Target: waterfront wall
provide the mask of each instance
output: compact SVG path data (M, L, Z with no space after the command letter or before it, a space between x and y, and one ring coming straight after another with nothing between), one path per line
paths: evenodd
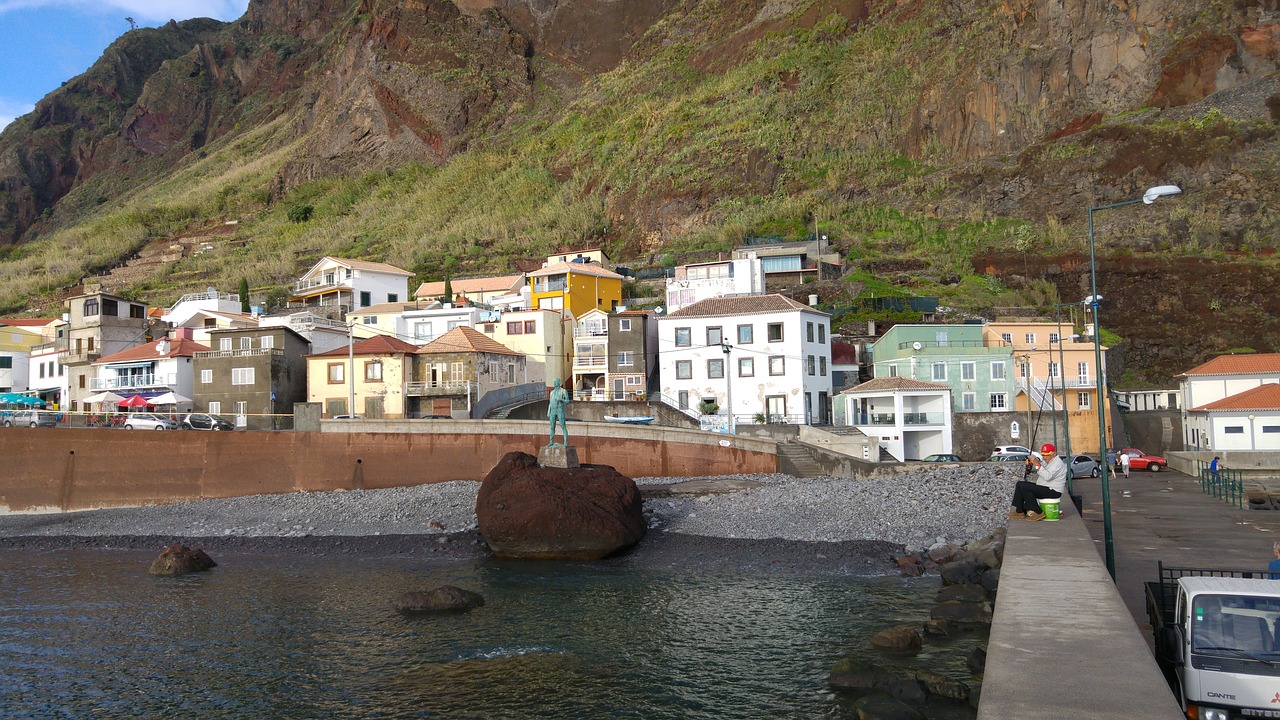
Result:
M506 452L517 450L535 454L547 441L547 422L532 421L403 421L321 422L322 432L169 432L92 429L7 428L0 432L0 508L12 511L69 510L156 504L257 494L407 486L455 480L480 480ZM570 440L584 463L612 465L626 476L695 476L778 471L775 443L674 428L623 427L610 424L574 423Z

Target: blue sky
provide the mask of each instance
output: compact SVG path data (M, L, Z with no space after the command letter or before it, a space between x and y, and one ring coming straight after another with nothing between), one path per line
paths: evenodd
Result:
M125 17L132 17L139 27L159 26L171 19L179 20L204 16L227 21L239 18L248 6L248 0L0 0L0 128L31 109L37 101L69 79L85 71L113 41L130 29Z

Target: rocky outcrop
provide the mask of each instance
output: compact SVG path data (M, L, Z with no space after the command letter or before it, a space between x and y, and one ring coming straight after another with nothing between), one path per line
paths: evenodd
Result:
M902 624L882 630L873 635L869 642L873 648L902 652L916 652L923 646L923 640L917 624Z
M202 550L189 548L180 544L175 544L165 548L159 556L150 565L149 572L153 575L177 575L204 571L218 565Z
M449 585L445 585L428 591L412 591L403 593L397 597L393 604L395 610L405 613L427 613L464 612L485 605L483 597L478 593Z
M565 469L540 467L533 456L513 451L503 457L484 479L477 496L476 509L478 530L498 557L522 559L589 560L600 559L630 547L643 538L646 530L640 494L633 481L607 466L593 465Z

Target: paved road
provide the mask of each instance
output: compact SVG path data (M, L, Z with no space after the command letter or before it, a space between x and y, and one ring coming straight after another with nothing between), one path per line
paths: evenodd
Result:
M1158 473L1132 471L1130 478L1112 478L1110 483L1117 586L1126 605L1150 643L1150 627L1147 622L1143 582L1156 579L1158 560L1170 565L1264 569L1272 557L1272 543L1280 538L1280 511L1240 509L1202 493L1199 480L1174 471L1164 470ZM1084 496L1082 516L1100 554L1105 558L1101 482L1097 479L1076 479L1073 491Z

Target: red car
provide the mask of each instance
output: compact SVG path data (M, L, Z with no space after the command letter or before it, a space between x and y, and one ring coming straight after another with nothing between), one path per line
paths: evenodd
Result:
M1163 456L1149 455L1136 448L1122 448L1121 453L1128 454L1130 467L1131 470L1148 470L1152 472L1158 472L1168 466L1167 460ZM1116 467L1120 470L1120 464L1118 458L1120 453L1117 453L1117 462Z

